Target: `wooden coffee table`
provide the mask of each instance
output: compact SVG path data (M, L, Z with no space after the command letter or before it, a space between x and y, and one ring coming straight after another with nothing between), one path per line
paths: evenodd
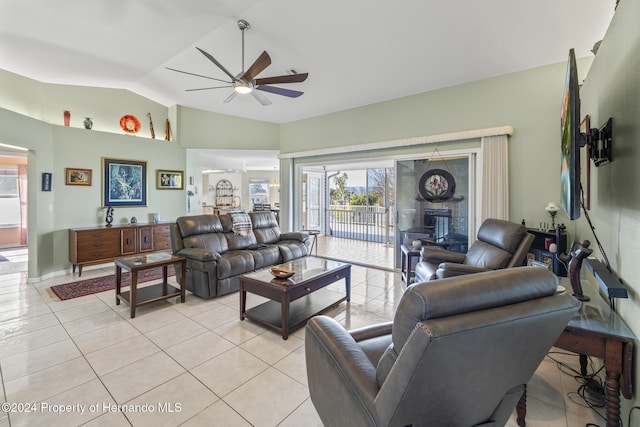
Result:
M270 273L269 268L241 276L239 280L240 294L240 320L247 318L282 333L283 339L287 339L290 332L305 325L308 320L315 315L346 300L350 302L350 287L351 265L340 262L311 257L301 259L277 266L297 272L290 278L285 280L277 279ZM246 311L247 292L265 297L271 300ZM345 296L332 291L314 292L345 278Z
M177 296L181 296L181 302L185 303L185 291L186 259L182 257L173 255L167 252L156 252L143 255L138 255L127 257L116 258L114 261L116 268L116 305L119 305L121 300L129 303L131 311L129 316L134 319L136 307ZM163 268L163 283L137 288L137 280L138 272L154 268ZM179 264L181 269L180 290L167 283L168 275L168 267L172 264ZM122 269L130 272L131 278L130 291L126 292L121 292Z

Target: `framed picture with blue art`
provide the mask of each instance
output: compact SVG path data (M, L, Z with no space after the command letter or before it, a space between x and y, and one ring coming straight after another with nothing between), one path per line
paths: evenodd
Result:
M147 162L143 161L106 158L102 157L102 183L103 207L128 207L147 206Z

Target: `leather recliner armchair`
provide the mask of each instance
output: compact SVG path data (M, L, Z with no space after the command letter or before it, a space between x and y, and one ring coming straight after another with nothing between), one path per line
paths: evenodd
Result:
M471 246L466 254L449 251L437 246L429 246L423 247L420 258L415 269L416 282L421 282L455 276L505 268L517 267L523 265L525 257L535 238L523 225L496 219L486 219L478 231L477 239Z
M328 426L384 426L495 427L505 425L531 377L572 316L578 311L580 303L567 293L557 293L557 278L546 269L521 267L456 277L410 286L401 298L393 322L376 325L349 332L331 317L317 315L307 323L305 341L306 365L311 399L323 423Z

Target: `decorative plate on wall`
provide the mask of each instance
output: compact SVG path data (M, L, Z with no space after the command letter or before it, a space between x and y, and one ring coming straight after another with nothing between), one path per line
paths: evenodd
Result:
M451 174L448 171L440 169L431 169L423 174L419 180L418 189L421 196L426 200L430 202L441 202L449 199L454 195L456 185L455 180Z
M131 115L124 115L120 120L120 126L125 133L130 134L134 134L139 131L141 126L139 120L135 116Z

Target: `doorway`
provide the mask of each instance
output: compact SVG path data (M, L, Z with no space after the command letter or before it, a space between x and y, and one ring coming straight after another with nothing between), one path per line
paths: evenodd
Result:
M15 247L27 246L27 157L25 156L4 154L0 156L0 248Z
M27 241L27 157L21 153L2 152L0 154L0 274L7 274L27 271L27 260L28 256Z

